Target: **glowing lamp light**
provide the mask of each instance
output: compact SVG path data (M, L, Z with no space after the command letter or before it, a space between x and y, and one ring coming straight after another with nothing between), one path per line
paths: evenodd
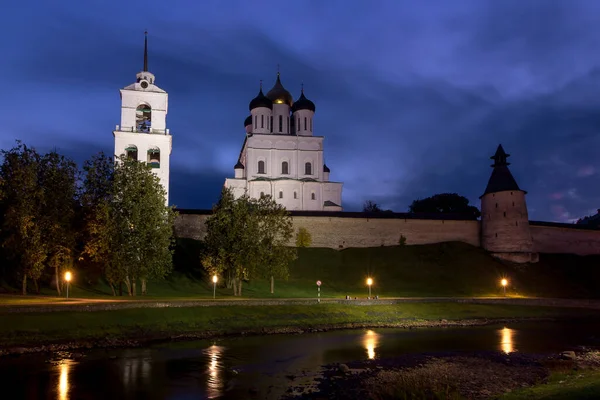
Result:
M503 288L503 292L505 298L506 296L506 287L508 283L507 279L503 278L501 281L501 284Z
M373 284L373 280L372 278L368 278L366 284L367 282L367 284L369 288L369 300L371 297L371 285Z
M218 281L217 275L213 275L212 279L213 285L213 299L217 298L216 297L216 287L217 279Z
M72 278L72 276L71 272L67 271L65 274L65 281L70 282Z
M215 274L212 278L213 283L217 283L218 278L217 277Z

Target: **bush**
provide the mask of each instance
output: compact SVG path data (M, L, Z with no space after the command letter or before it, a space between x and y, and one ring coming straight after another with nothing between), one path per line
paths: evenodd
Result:
M309 232L306 228L302 227L300 227L297 234L296 239L296 246L299 247L309 247L312 243L312 238Z

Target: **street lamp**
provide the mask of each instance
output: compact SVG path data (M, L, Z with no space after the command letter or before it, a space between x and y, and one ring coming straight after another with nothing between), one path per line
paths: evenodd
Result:
M217 298L216 297L216 284L218 279L216 275L215 274L212 278L213 284L213 299Z
M72 275L70 271L67 271L65 274L65 281L67 282L66 297L68 300L69 296L69 285L72 278Z
M501 285L503 286L504 297L506 297L506 286L508 283L507 279L503 278L501 281Z
M367 284L369 288L369 298L371 298L371 286L373 283L373 282L372 278L368 278L367 280Z

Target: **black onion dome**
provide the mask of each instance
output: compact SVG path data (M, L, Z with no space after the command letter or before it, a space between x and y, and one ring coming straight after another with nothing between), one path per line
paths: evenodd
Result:
M269 98L264 95L261 88L258 95L250 102L249 106L249 110L251 111L256 108L261 107L265 107L271 109L272 109L272 102Z
M280 80L280 76L278 72L276 83L273 88L266 95L269 100L276 104L286 104L291 107L293 103L293 98L291 94L284 88Z
M252 115L251 115L247 117L244 122L244 127L249 126L247 125L252 125Z
M301 95L298 100L294 103L292 108L292 112L295 112L301 110L309 110L313 112L315 112L315 104L304 96L303 90L302 89L301 94Z
M240 162L242 161L238 161L234 168L235 169L244 169L244 165Z
M326 164L324 164L323 168L323 172L328 173L330 172L330 170Z

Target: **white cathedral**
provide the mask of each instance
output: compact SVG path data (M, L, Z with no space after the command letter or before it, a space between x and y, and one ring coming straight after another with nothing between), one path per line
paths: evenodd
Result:
M239 197L246 193L254 199L267 194L288 210L325 211L341 211L342 183L329 181L330 170L324 162L323 149L323 136L313 136L314 103L306 98L303 90L295 103L292 96L283 86L278 72L275 86L264 96L261 85L258 96L251 101L249 107L251 115L245 119L245 137L237 163L234 168L235 177L226 179L225 186L231 188L235 196ZM148 46L146 33L144 47L144 69L136 75L136 82L120 90L121 96L121 124L117 125L113 133L115 140L115 156L124 155L150 164L167 193L165 201L168 205L170 156L172 149L172 137L166 126L166 118L168 107L168 94L155 84L155 77L148 69Z
M234 178L225 179L225 187L231 187L235 196L239 197L246 193L253 198L269 195L288 210L327 211L341 211L342 183L329 181L330 170L324 162L323 149L323 136L313 136L314 103L306 98L302 89L300 97L294 102L292 95L282 86L279 71L276 82L272 89L264 96L261 85L258 95L249 104L250 115L244 122L246 134L237 163L234 168Z

